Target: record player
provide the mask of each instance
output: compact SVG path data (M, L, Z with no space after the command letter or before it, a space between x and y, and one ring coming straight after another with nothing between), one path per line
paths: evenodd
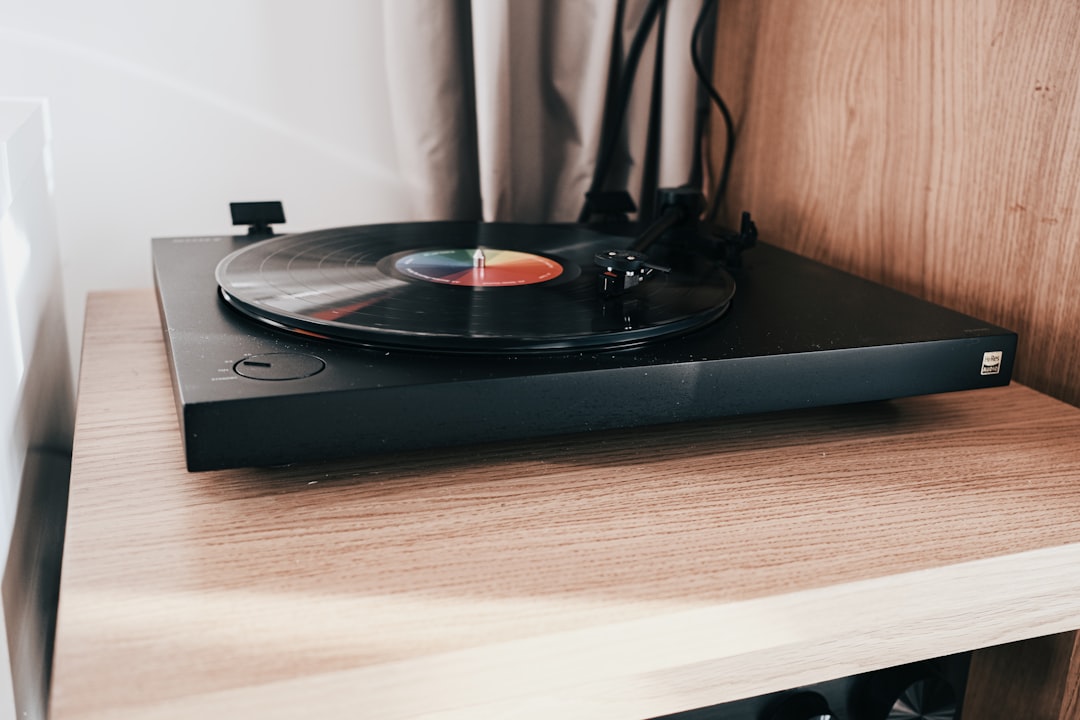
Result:
M287 235L272 235L263 214L248 235L154 239L154 276L189 470L278 465L412 449L471 445L500 440L691 421L731 415L870 401L1009 384L1017 340L1010 331L820 264L761 241L744 254L669 224L648 236L619 227L439 222L375 225Z

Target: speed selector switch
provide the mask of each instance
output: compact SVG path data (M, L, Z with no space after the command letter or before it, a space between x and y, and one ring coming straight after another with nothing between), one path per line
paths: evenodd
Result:
M774 704L767 708L760 720L837 720L824 696L816 692L810 691L799 691L781 698Z
M237 374L250 379L274 381L295 380L315 375L325 369L325 362L316 356L301 353L281 352L254 355L246 357L235 363L233 369Z

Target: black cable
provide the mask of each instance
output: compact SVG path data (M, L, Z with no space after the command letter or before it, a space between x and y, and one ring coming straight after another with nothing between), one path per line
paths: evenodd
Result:
M703 193L704 189L704 141L711 108L711 100L702 83L697 82L694 95L695 102L691 165L687 185ZM716 13L709 13L703 29L705 41L699 49L699 56L704 66L709 69L709 78L711 82L715 47Z
M682 207L668 207L660 217L649 225L634 241L630 247L632 251L643 253L657 240L670 230L687 219L687 213Z
M667 6L663 5L660 11L657 22L657 34L655 45L653 72L645 150L643 158L638 218L638 222L651 222L654 218L658 185L661 144L664 60Z
M736 139L733 119L726 104L714 86L704 68L699 56L699 47L702 30L709 12L715 7L716 0L704 0L693 29L691 40L691 61L698 79L722 114L726 130L726 144L722 169L712 198L710 198L711 212L715 212L725 194L730 174Z
M610 136L618 133L618 129L614 127L615 111L618 92L619 78L622 71L623 53L623 46L621 29L624 23L626 0L618 0L615 10L614 25L615 31L613 35L609 57L608 71L606 81L600 133L598 140L597 147L604 147L607 143Z
M618 99L610 128L612 132L605 140L599 151L592 181L587 194L597 192L602 188L615 153L620 136L624 117L627 110L638 63L649 35L661 6L666 4L666 0L650 0L628 49L620 80ZM577 222L586 222L590 214L589 202L586 198Z

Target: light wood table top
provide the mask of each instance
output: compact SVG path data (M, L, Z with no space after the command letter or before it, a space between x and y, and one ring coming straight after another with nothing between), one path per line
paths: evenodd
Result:
M150 290L91 295L86 327L52 689L52 718L571 718L644 718L1003 642L1080 628L1080 411L1021 386L842 407L274 469L186 473L155 301Z

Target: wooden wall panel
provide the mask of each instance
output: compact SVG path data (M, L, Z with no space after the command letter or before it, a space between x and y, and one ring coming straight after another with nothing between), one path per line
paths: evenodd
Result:
M963 710L964 717L977 719L1014 718L1028 720L1076 720L1080 715L1080 692L1077 679L1080 675L1080 638L1076 632L1070 632L1014 643L974 654Z
M1080 5L1072 0L935 0L880 2L873 0L723 0L718 29L717 83L738 120L739 143L723 216L732 221L743 208L753 212L764 239L1015 330L1021 335L1015 379L1080 406L1080 103ZM714 167L723 148L714 146L711 151Z
M1020 336L1016 380L1080 406L1080 4L1070 0L722 0L718 29L717 83L737 119L739 138L730 186L721 215L731 224L743 208L752 211L765 239L870 278L1016 330ZM1080 717L1080 633L1066 634L977 651L967 700L972 718L1025 717L1059 720ZM711 147L712 167L718 167L723 147Z

